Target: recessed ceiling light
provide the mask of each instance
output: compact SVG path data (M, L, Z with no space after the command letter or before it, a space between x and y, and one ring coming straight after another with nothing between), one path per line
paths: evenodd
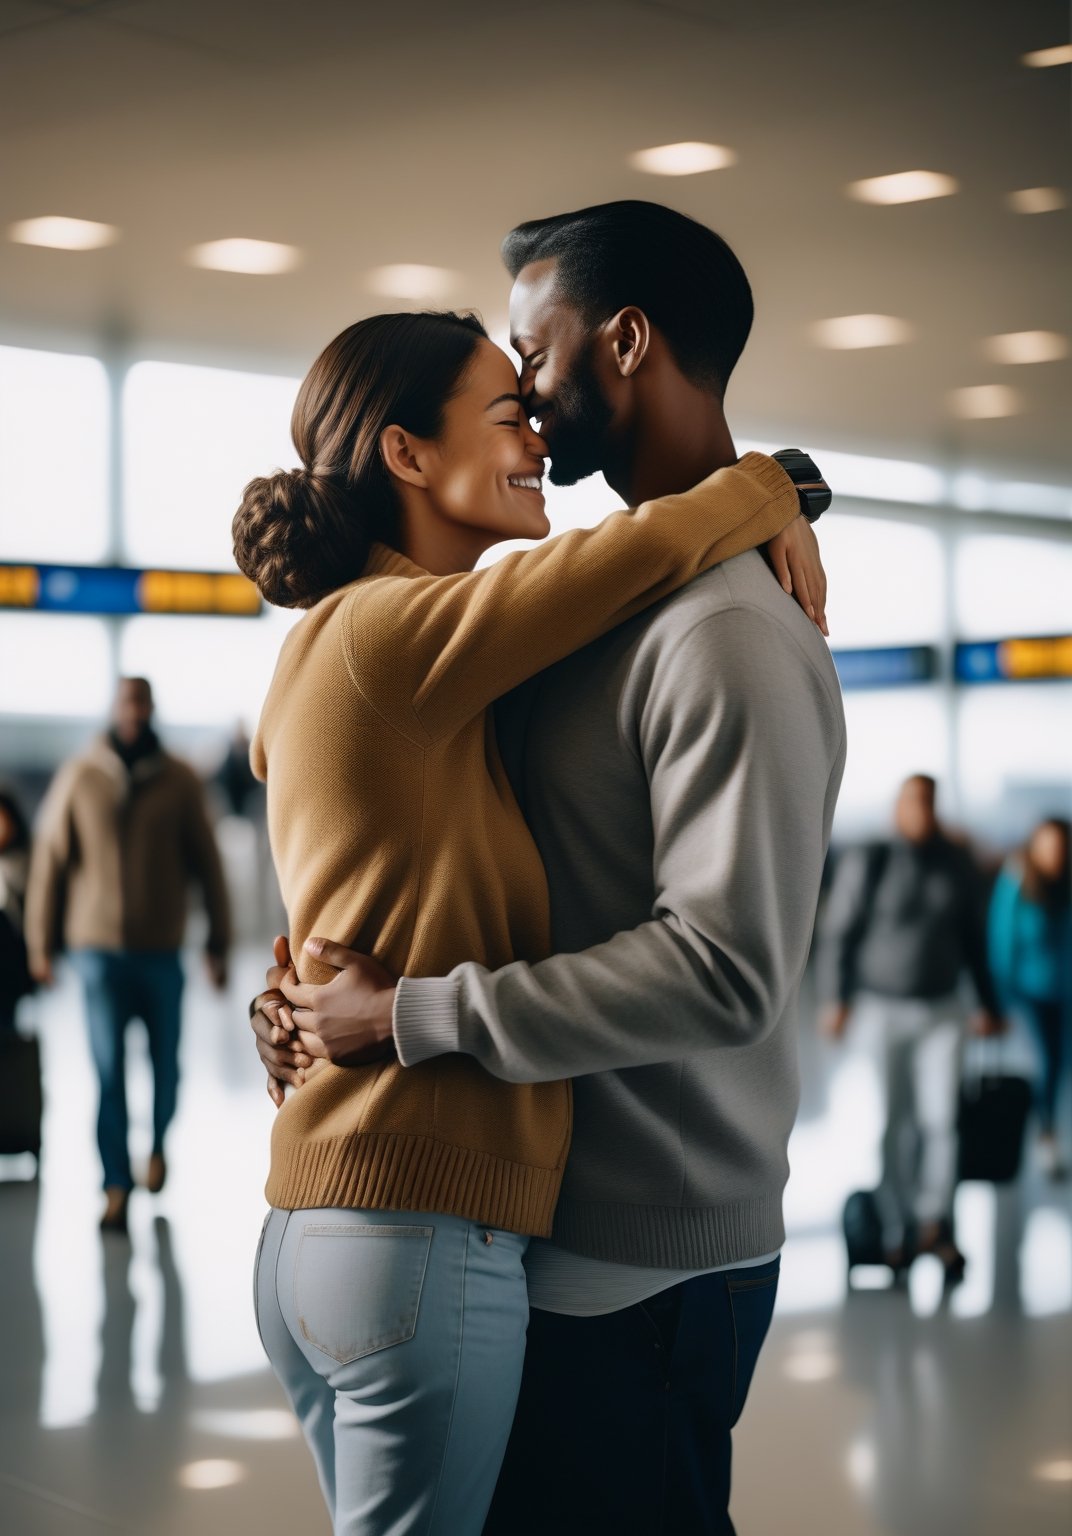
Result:
M921 170L915 170L862 180L849 184L847 191L850 197L860 201L877 204L899 204L950 196L958 191L958 185L954 178L943 173Z
M277 275L293 271L300 264L301 254L297 248L286 244L246 238L227 238L195 246L189 253L188 259L194 265L205 269L252 275Z
M811 328L812 337L819 345L830 349L846 350L884 347L903 343L911 339L912 329L907 322L894 317L877 314L859 314L832 318L815 322Z
M1062 189L1053 187L1036 187L1013 191L1008 196L1008 204L1016 212L1028 214L1042 213L1060 210L1067 206L1067 197Z
M1072 63L1072 44L1065 44L1030 52L1022 56L1022 63L1028 67L1039 68L1045 68Z
M1020 400L1017 392L1005 385L982 385L958 389L951 392L950 400L953 413L962 419L994 419L1018 414L1021 408Z
M47 216L25 220L12 225L9 230L9 237L14 243L68 250L84 250L97 249L113 244L119 239L120 231L115 226L81 219L58 216Z
M367 273L366 284L371 291L382 296L406 300L443 300L454 290L459 280L459 273L442 267L413 263L388 264L371 270Z
M738 158L736 152L727 147L700 141L684 141L636 151L629 156L629 165L645 173L666 176L684 176L714 171L734 165Z
M1069 339L1058 333L1040 330L1001 334L986 339L983 344L986 355L996 362L1007 364L1029 364L1061 360L1069 355Z

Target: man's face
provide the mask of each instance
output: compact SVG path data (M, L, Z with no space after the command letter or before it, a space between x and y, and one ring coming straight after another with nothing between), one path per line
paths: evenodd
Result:
M604 468L607 433L613 414L596 377L593 359L595 343L580 314L558 296L555 260L533 262L522 269L513 285L510 304L511 341L522 360L520 389L527 414L539 422L539 431L551 454L549 477L553 485L571 485Z
M125 679L120 682L115 703L113 717L116 733L121 741L128 744L134 744L150 726L153 712L153 701L151 691L143 681Z
M930 840L937 830L934 787L925 779L909 778L902 787L895 807L895 823L899 834L909 842L921 844Z

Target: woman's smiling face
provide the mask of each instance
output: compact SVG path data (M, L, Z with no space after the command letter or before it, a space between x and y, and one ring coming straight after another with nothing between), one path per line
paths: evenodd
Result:
M549 531L542 485L547 448L524 414L517 375L507 355L489 340L481 340L456 394L444 407L442 431L434 441L423 440L417 452L430 508L444 521L490 535L486 545L505 539L542 539Z

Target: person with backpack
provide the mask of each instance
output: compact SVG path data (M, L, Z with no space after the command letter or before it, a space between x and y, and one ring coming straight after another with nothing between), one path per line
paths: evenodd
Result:
M951 1282L961 1279L967 1263L953 1240L952 1207L957 1175L957 1109L965 1024L976 1034L998 1034L1005 1029L987 962L981 877L968 851L945 833L936 816L936 780L916 773L904 781L896 801L894 839L844 853L836 869L823 923L822 986L828 1001L820 1022L826 1036L840 1041L851 1019L868 1021L881 1041L885 1081L886 1113L881 1182L876 1194L885 1260L895 1272L905 1270L919 1253L934 1253ZM980 1009L968 1020L960 991L965 973L973 984Z

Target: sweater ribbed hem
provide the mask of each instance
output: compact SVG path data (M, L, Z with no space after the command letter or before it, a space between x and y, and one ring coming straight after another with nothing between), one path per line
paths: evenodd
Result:
M358 1133L319 1141L305 1139L274 1158L265 1192L268 1204L279 1209L341 1208L440 1212L526 1235L548 1236L563 1170L526 1166L485 1153L414 1135L374 1133Z
M409 1067L432 1058L460 1051L458 982L450 978L402 978L397 985L393 1008L393 1031L397 1054L402 1066Z
M575 1202L563 1196L555 1211L552 1236L557 1245L586 1256L619 1263L678 1269L700 1269L733 1264L781 1249L785 1238L781 1191L757 1199L698 1208Z

